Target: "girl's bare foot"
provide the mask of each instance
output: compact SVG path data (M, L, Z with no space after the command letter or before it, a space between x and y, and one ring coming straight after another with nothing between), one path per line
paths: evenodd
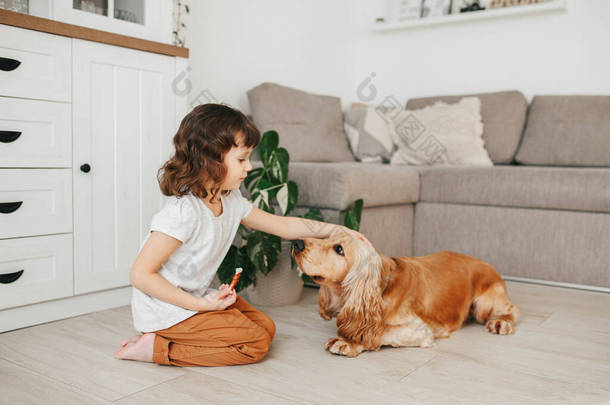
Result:
M152 362L153 352L153 348L155 333L146 333L138 337L136 341L127 343L120 349L115 352L115 358L119 359L134 360L139 361Z
M123 340L121 343L120 343L122 347L129 343L134 343L142 336L140 335L136 335L128 339Z

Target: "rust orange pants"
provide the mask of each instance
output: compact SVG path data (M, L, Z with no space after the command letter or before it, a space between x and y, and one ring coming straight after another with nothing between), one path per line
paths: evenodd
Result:
M200 312L181 322L168 328L154 332L155 336L153 354L153 361L159 364L181 366L221 366L253 363L261 360L266 354L275 333L275 326L271 318L254 308L241 297L237 296L236 302L225 310L205 312Z

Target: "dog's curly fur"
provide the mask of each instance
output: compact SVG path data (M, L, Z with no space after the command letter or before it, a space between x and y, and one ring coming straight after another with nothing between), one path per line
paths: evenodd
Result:
M378 350L383 345L432 347L436 338L446 338L471 316L479 323L485 323L487 331L503 335L513 333L520 311L509 299L504 281L492 266L471 256L452 252L442 252L420 257L389 257L378 253L363 242L345 233L324 239L304 238L304 250L293 249L292 253L301 270L321 286L318 299L320 317L327 320L337 316L338 338L329 339L325 348L333 353L354 357L364 350Z

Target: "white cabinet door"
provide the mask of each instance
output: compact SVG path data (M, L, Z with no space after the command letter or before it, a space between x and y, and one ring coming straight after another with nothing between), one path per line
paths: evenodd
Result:
M143 240L149 229L152 216L161 208L162 198L156 178L157 171L168 156L175 127L175 97L170 86L175 72L175 59L171 57L81 40L73 40L73 89L74 243L75 294L129 285L129 272Z

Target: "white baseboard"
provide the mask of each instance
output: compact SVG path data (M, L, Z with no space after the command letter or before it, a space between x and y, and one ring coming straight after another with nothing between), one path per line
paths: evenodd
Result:
M72 317L126 305L131 304L132 286L108 290L40 303L8 309L0 311L0 333L25 327Z
M610 293L610 288L577 284L543 280L524 278L519 277L507 276L502 275L502 278L506 280L536 284L546 285L550 286L586 290L590 291Z

